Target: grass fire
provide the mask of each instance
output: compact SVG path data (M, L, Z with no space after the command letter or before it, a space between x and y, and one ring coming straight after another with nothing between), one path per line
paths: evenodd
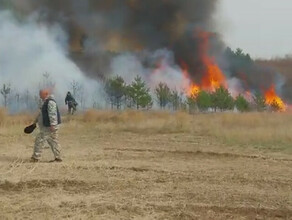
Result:
M172 0L65 0L59 1L37 0L0 0L0 219L220 219L292 219L292 147L292 57L286 49L291 45L285 42L285 37L289 36L289 29L284 26L291 15L288 1L274 5L268 0L264 3L235 0L194 0L190 1Z
M284 111L286 110L286 106L282 99L276 94L275 90L275 86L273 84L270 89L265 92L265 96L266 102L268 105L272 106L280 111Z

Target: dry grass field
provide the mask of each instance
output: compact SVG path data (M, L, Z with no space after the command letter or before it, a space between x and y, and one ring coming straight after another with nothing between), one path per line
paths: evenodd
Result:
M64 122L60 130L60 137L64 158L63 163L47 163L53 158L50 149L45 149L40 163L30 163L29 159L32 152L34 135L23 135L23 127L31 121L31 115L14 116L7 116L4 112L0 112L0 219L176 219L292 219L292 114L261 113L235 114L230 113L191 115L183 113L150 112L125 112L121 113L89 111L83 115L64 118Z

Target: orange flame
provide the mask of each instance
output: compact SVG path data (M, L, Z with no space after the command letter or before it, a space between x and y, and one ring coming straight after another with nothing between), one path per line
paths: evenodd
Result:
M228 89L227 81L225 76L219 67L216 63L214 58L209 56L208 52L209 46L210 33L198 30L200 31L196 31L196 36L200 41L200 49L199 47L200 60L203 65L201 84L197 84L193 81L189 72L189 66L185 62L181 61L182 73L184 77L190 81L187 91L187 95L191 97L197 97L201 90L212 92L222 86ZM274 84L270 89L265 92L266 104L276 108L277 110L281 111L285 111L287 107L283 101L276 93ZM246 91L243 95L247 100L251 102L253 100L252 95L250 91Z
M208 57L206 57L205 62L206 68L206 72L202 80L202 88L207 90L214 91L221 86L226 87L227 87L227 85L225 77L222 72L216 64L212 62L212 60Z
M193 97L197 97L198 93L199 95L200 90L201 90L199 85L198 85L193 82L194 83L191 83L187 89L187 95ZM191 82L189 71L188 65L185 62L181 61L182 71L182 75L183 73L184 78L189 79Z
M190 88L189 87L188 95L192 97L197 97L201 90L199 86L195 84L192 84Z
M203 63L205 68L202 80L202 88L205 90L213 91L222 86L226 88L227 87L226 78L225 76L216 63L214 58L210 57L208 54L210 33L209 33L202 31L197 31L198 36L201 40L200 51L202 62Z
M272 106L272 105L276 105L279 110L280 111L284 111L286 110L286 106L282 99L278 96L275 90L275 86L273 84L265 93L266 104Z
M182 73L185 78L189 79L192 83L189 84L188 92L188 95L193 96L197 96L200 91L203 90L210 91L214 91L221 86L227 88L226 78L225 76L216 63L214 58L213 58L208 55L209 45L209 41L210 33L206 32L199 30L201 31L196 31L196 37L198 37L201 42L200 41L200 46L199 51L201 62L203 65L203 76L200 85L196 84L191 78L189 72L189 68L187 64L185 62L181 61Z

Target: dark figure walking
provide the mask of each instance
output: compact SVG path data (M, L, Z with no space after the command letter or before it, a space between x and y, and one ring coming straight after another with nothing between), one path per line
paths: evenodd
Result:
M76 101L73 96L72 96L70 92L68 92L65 99L65 104L68 105L68 114L72 114L72 115L76 112L78 103Z

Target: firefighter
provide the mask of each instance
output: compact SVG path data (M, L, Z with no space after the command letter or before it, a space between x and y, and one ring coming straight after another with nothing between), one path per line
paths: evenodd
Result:
M68 114L72 114L72 115L76 112L78 103L76 101L73 96L72 96L70 92L68 92L65 99L65 104L68 105Z

